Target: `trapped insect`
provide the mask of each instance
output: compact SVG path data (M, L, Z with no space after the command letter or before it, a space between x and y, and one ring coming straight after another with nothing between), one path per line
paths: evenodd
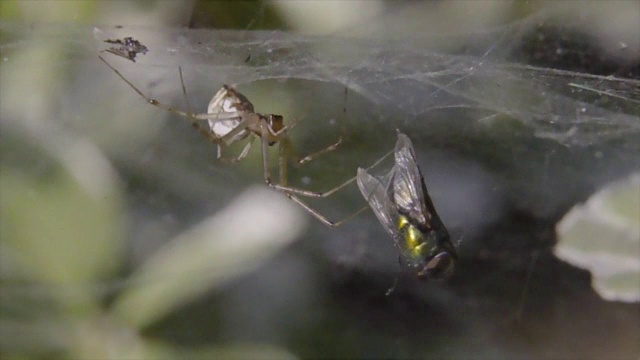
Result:
M131 61L136 62L136 58L139 53L144 55L148 52L148 48L139 41L131 37L124 37L123 39L117 38L113 39L104 31L94 27L94 37L98 40L111 45L115 45L101 51L99 52L107 52Z
M357 183L360 190L384 228L392 237L401 254L412 266L418 270L417 277L439 279L444 278L452 274L457 260L457 255L454 247L450 240L450 235L439 217L430 198L421 173L417 165L412 144L409 138L398 131L398 137L394 152L395 164L389 173L379 180L369 174L365 169L359 168L357 174Z
M310 161L317 156L334 150L342 143L342 137L335 143L321 150L301 158L297 156L287 132L296 124L285 125L283 116L272 114L263 114L255 112L253 104L243 95L230 86L224 85L213 97L208 106L207 113L193 113L189 104L181 67L179 73L184 99L187 107L187 111L176 109L146 95L108 62L102 56L98 56L108 67L137 93L149 103L157 107L183 117L203 136L217 146L217 159L228 162L237 162L246 157L250 150L252 143L256 138L260 138L261 142L263 173L264 180L270 187L282 192L327 226L336 227L363 211L366 207L339 221L331 221L323 215L303 202L298 196L317 198L325 198L335 193L357 179L354 177L330 190L323 192L316 192L287 186L287 168L289 159L301 164ZM279 183L274 183L271 177L268 147L277 143L279 147L278 157ZM222 155L223 148L243 140L248 141L237 157L227 158ZM206 120L208 127L200 123ZM374 166L384 159L378 161Z
M148 51L147 47L131 37L126 37L123 39L119 39L113 40L109 39L104 41L105 43L117 45L103 51L108 52L113 54L127 59L134 62L136 57L138 53L146 54Z

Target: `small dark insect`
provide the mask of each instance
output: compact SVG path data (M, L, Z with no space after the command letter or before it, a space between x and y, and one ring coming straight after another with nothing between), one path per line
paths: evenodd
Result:
M110 39L104 40L105 43L117 45L102 51L103 52L108 52L113 54L124 58L134 62L136 57L139 53L145 54L149 51L147 47L131 37L126 37L123 39L116 39L114 40Z
M418 277L425 278L442 279L452 274L457 260L457 255L449 234L436 211L416 162L413 147L409 138L398 131L398 139L394 150L395 164L391 171L379 180L368 173L365 169L359 168L357 175L357 182L361 192L386 231L390 234L401 254L418 272Z

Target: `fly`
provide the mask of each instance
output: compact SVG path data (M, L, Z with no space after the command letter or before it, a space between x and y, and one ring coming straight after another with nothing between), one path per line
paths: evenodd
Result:
M422 175L417 165L412 144L409 138L398 131L398 137L394 152L395 163L391 171L379 180L368 173L365 169L359 168L357 175L357 183L360 190L386 231L391 235L397 248L410 265L416 269L418 277L423 278L441 279L450 276L453 272L457 258L455 248L450 240L450 235L437 213L428 192Z

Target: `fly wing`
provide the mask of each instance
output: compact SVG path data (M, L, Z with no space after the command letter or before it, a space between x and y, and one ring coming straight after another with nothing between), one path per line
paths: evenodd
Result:
M382 224L386 231L396 240L397 234L398 214L387 192L388 186L372 176L363 169L359 167L357 174L357 184L362 194L369 204L372 210Z
M427 226L431 219L431 213L428 211L423 190L424 186L421 174L416 162L412 144L409 138L405 135L398 132L398 138L395 149L395 162L393 183L394 201L400 212L405 214L412 219L422 225Z

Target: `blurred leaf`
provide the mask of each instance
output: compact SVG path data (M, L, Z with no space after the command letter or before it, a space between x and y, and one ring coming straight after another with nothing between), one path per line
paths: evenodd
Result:
M0 178L0 237L4 248L11 249L13 264L20 268L14 270L31 279L40 282L60 284L75 284L89 282L112 272L119 267L119 263L113 260L121 245L122 238L119 233L118 223L119 199L115 193L105 193L99 197L92 195L73 178L63 171L55 171L42 179L27 177L17 171L3 169Z
M15 353L30 354L44 354L58 352L64 350L67 340L67 333L61 330L62 321L54 321L52 319L32 321L18 320L8 320L3 318L0 322L0 349L2 349L3 355Z
M303 225L300 211L280 193L260 188L255 188L245 192L232 204L220 213L203 221L192 229L175 238L145 263L131 278L132 286L116 300L113 312L138 328L145 327L182 304L192 300L204 292L236 277L253 271L300 235Z
M623 301L640 301L640 174L634 174L626 179L610 185L594 195L582 206L575 207L566 215L558 226L559 242L555 249L556 256L574 265L591 271L593 278L593 287L604 299Z

